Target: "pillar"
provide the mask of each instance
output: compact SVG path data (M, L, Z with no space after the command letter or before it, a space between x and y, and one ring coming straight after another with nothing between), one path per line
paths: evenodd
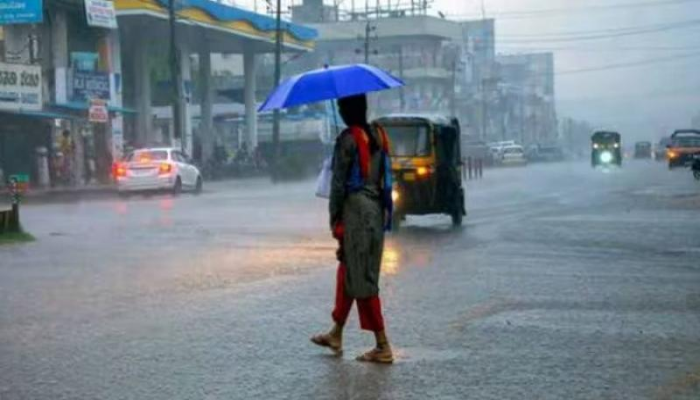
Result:
M191 66L191 61L189 47L183 40L179 46L180 53L179 55L182 81L180 83L182 90L181 106L183 122L182 123L183 130L182 131L183 136L182 141L182 149L188 156L192 157L193 143L192 106L192 89Z
M68 103L68 95L67 91L68 83L68 78L67 69L69 64L68 43L68 23L65 11L56 8L52 16L53 19L51 25L52 29L51 34L51 42L53 67L55 71L55 102L59 104Z
M135 104L137 112L135 143L132 144L136 147L146 146L152 137L153 128L152 123L151 84L151 79L148 64L149 41L134 37L130 35L131 41L134 45L133 67ZM140 31L140 27L131 31L136 32Z
M202 43L200 47L199 56L199 75L201 106L199 132L202 152L202 161L206 161L212 158L214 147L214 136L212 110L213 106L213 93L211 89L211 56L209 46Z
M122 87L123 89L122 69L121 50L120 35L117 29L109 30L106 40L108 59L108 68L110 75L110 105L119 108L123 107ZM113 160L118 160L123 155L123 130L124 123L122 113L115 113L111 115L110 124L111 129L110 136L110 151Z
M251 151L257 147L258 143L257 114L257 102L255 97L256 89L256 78L255 74L256 64L256 56L253 47L246 47L244 54L244 84L245 112L246 130L245 141L248 147Z

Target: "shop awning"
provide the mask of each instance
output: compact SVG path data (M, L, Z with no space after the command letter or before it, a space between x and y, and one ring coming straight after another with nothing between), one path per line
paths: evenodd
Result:
M81 111L87 111L89 108L89 104L80 102L69 102L67 103L56 103L51 105L54 107L66 109ZM108 106L108 111L117 113L128 114L137 114L137 111L133 109L122 107Z
M50 111L16 110L0 110L0 113L10 114L24 116L32 118L53 119L76 119L76 116L73 115Z

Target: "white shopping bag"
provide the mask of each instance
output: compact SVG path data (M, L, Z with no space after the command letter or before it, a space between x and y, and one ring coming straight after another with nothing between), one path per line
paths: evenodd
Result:
M316 186L316 197L322 198L329 199L331 191L332 171L332 156L329 156L324 160L322 168L317 179Z

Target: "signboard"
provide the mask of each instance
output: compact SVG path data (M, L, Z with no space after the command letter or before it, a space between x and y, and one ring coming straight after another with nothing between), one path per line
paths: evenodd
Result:
M110 77L108 73L96 72L74 71L72 80L71 101L86 103L91 99L95 99L110 100Z
M90 101L89 116L88 121L94 123L107 123L109 120L109 114L106 101L99 99L94 99Z
M87 19L87 24L90 26L111 29L117 29L117 20L113 2L109 0L85 0L85 7Z
M8 64L0 63L0 109L11 110L23 110L38 111L42 109L42 83L41 68L37 66L14 64Z
M73 70L85 72L92 72L96 70L99 58L99 54L92 52L71 52L70 55L71 61L71 65Z
M0 25L41 23L43 20L43 0L2 0L0 3Z

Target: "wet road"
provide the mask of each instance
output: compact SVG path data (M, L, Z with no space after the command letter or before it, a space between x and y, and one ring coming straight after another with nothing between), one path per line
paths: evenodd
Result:
M308 336L328 328L334 277L334 245L326 231L325 202L312 198L313 183L272 186L262 180L215 184L202 196L136 198L24 207L25 225L39 240L32 244L0 247L0 399L427 399L700 399L700 187L685 170L670 172L655 162L630 162L620 171L592 171L584 164L539 165L521 169L487 171L486 180L469 184L467 225L461 230L450 230L448 217L410 218L406 227L388 241L381 285L387 323L399 360L391 367L357 364L353 357L373 344L370 335L358 331L356 315L351 317L345 339L346 357L336 359L309 345Z

